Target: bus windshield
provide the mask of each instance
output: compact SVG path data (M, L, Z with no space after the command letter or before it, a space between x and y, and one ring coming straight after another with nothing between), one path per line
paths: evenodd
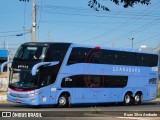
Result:
M37 78L37 74L36 76L32 76L31 72L32 71L28 70L12 69L10 72L10 78L9 85L11 88L18 89L27 89L29 90L38 88L38 80L35 78Z
M40 60L44 59L46 51L46 48L48 47L44 46L21 46L17 52L15 56L15 58L24 59L28 60L29 59L35 59Z

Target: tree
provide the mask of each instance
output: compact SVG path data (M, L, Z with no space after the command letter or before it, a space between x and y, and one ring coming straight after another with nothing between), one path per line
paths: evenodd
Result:
M140 4L147 5L151 4L150 1L152 0L110 0L112 2L116 4L116 5L123 4L124 9L125 8L130 7L132 7L136 4ZM106 11L110 11L109 8L104 5L103 5L99 2L103 1L101 0L89 0L88 5L89 6L97 11L99 11L99 9L105 10ZM104 1L110 1L108 0L103 0Z

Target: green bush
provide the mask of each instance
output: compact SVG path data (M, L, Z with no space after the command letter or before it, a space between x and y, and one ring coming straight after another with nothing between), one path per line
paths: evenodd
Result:
M156 97L160 98L160 87L158 91L158 96Z

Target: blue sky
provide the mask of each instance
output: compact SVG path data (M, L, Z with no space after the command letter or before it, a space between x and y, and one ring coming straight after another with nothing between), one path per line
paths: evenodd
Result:
M113 46L120 48L132 48L131 39L134 38L134 48L136 49L143 45L154 48L160 49L160 8L160 0L151 0L151 5L148 6L144 5L136 5L132 8L123 8L120 4L120 6L115 5L109 1L105 3L111 10L110 12L102 11L96 11L88 7L88 0L36 0L37 8L37 41L63 42L70 42L84 44L96 45L112 47ZM31 9L32 1L28 2L21 2L18 0L1 0L0 3L0 49L3 49L4 40L8 45L8 49L12 50L16 50L22 43L31 41L31 36L29 32L31 29L32 20L31 22ZM22 36L17 37L16 35L23 33L24 31L26 34Z

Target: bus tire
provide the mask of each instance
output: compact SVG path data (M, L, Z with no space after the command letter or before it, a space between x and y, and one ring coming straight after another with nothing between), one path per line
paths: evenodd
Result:
M62 96L61 94L58 100L58 107L62 108L69 107L69 98L66 94L62 94Z
M142 95L139 93L137 93L134 97L134 104L136 105L140 105L142 102Z
M133 101L131 94L132 93L126 93L124 97L123 104L126 106L128 106L132 104L132 99Z

